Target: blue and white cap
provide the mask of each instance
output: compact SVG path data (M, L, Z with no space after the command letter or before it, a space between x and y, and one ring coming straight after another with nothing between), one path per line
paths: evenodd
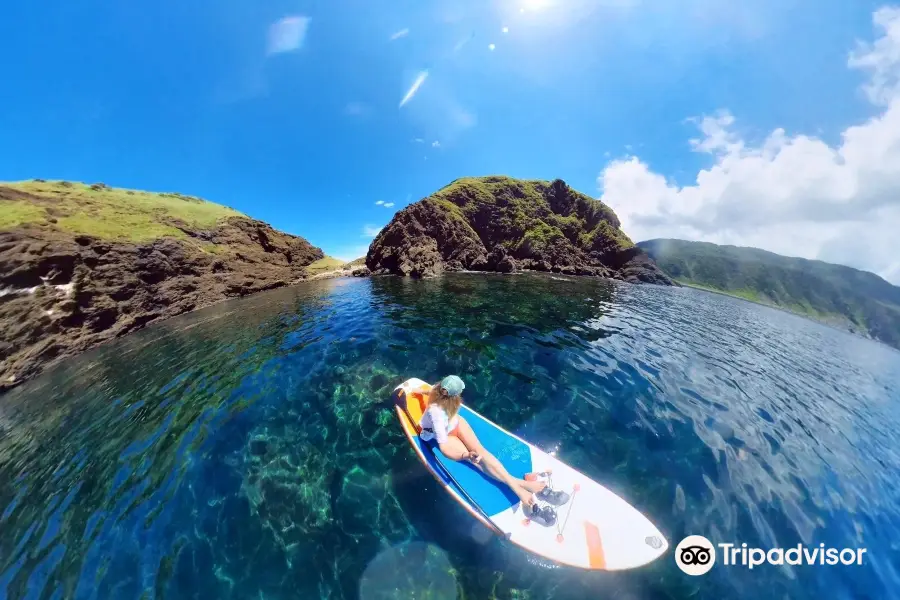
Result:
M440 384L443 389L451 396L458 396L463 392L465 385L459 377L455 375L449 375L442 380Z

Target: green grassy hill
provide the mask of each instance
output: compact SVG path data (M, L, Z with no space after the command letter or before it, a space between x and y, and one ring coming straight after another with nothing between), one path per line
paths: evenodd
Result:
M35 376L49 364L154 322L221 301L303 281L311 275L306 266L316 262L327 269L331 264L321 250L300 237L282 232L227 207L184 194L147 192L60 181L33 180L0 185L0 392Z
M191 228L209 228L229 217L245 215L230 208L194 197L175 193L156 193L108 187L102 183L90 185L61 181L32 180L23 182L0 183L4 190L3 209L0 213L0 231L25 224L52 225L57 229L74 234L89 235L103 239L140 242L166 237L186 238L186 234L176 225L180 222Z
M345 270L352 270L352 269L365 266L365 256L348 262L326 255L325 257L312 263L306 267L310 274L314 276L329 272Z
M639 243L665 272L678 282L726 293L753 301L780 307L805 316L865 334L900 349L900 288L871 273L820 261L787 257L758 249L665 239L657 239Z
M586 251L594 250L604 252L630 248L635 244L620 229L620 222L613 210L601 202L566 186L563 181L522 180L501 176L471 177L457 179L431 196L432 200L448 209L451 213L466 219L487 239L494 240L512 254L525 258L540 255L550 246L558 242Z
M614 277L628 281L667 284L672 283L627 236L613 210L601 202L568 186L563 180L524 180L503 176L459 178L428 197L400 210L372 241L365 263L373 273L389 273L419 277L433 276L441 272L466 270L512 272L519 270L551 271L577 275Z
M307 266L307 269L311 275L315 275L339 269L345 265L345 261L329 256L325 256L325 257L314 262Z

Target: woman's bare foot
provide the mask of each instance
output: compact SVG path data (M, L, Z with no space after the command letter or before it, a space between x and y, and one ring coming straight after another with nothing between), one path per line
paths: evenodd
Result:
M513 489L514 493L518 496L523 506L527 506L530 507L534 505L534 500L532 491L527 490L520 486L515 486L511 489Z
M536 493L539 492L545 488L547 484L543 481L532 481L520 480L519 483L522 487L532 493Z

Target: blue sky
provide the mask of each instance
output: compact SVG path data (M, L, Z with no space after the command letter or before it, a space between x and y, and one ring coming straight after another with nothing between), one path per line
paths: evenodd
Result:
M4 57L4 89L0 98L0 179L59 178L200 195L307 238L330 254L350 258L363 254L371 233L388 222L395 211L461 176L501 173L526 178L557 178L614 206L632 238L662 235L757 245L795 255L830 258L900 278L900 267L889 260L893 247L864 249L875 258L863 260L844 229L819 230L801 245L770 243L770 237L793 237L775 229L785 207L746 227L723 191L711 201L701 182L735 146L702 143L718 133L748 149L761 149L780 127L790 141L805 135L838 152L847 130L891 110L864 93L874 68L848 65L848 56L880 35L872 15L881 4L857 0L441 0L303 2L233 0L130 2L48 0L7 4L0 28L0 48ZM701 223L690 213L698 193L720 219ZM811 227L815 210L801 202L800 227ZM639 202L631 200L661 180L665 189ZM423 71L428 75L405 105L400 102Z

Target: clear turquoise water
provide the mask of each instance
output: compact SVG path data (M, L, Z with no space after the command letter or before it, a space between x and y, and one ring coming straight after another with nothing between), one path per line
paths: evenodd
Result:
M900 593L900 352L777 311L706 292L537 276L454 275L427 282L385 278L315 282L221 305L160 324L78 358L0 399L0 598L621 598L887 598ZM868 548L863 566L715 568L707 576L691 578L678 571L671 554L643 569L620 574L591 573L539 564L523 552L487 534L443 493L419 464L384 404L391 387L411 375L433 380L451 371L465 377L468 403L505 427L550 450L623 496L650 517L674 544L688 534L764 547L809 544Z

